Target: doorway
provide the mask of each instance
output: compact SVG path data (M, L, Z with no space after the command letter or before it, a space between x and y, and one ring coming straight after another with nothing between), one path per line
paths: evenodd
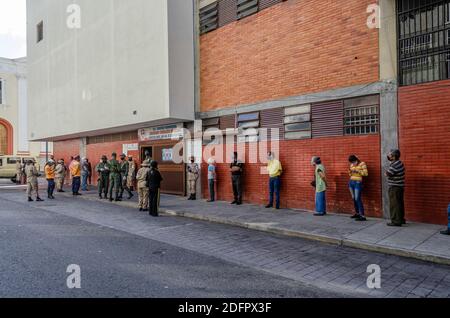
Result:
M152 159L158 162L159 170L164 180L161 185L161 193L178 195L183 196L186 194L186 189L185 185L186 181L185 174L185 163L178 164L173 161L173 157L172 150L176 143L172 141L156 141L150 144L145 144L140 146L141 162L145 159L145 153L147 150L150 154Z

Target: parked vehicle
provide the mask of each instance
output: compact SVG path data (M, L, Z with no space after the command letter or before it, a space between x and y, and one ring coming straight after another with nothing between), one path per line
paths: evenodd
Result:
M25 157L21 156L8 156L2 155L4 156L0 156L0 179L10 179L14 184L17 180L16 179L17 172L16 167L17 162L21 162L21 164L25 165L28 160L34 160L36 163L37 170L40 171L40 167L39 163L38 158L31 157L29 156Z

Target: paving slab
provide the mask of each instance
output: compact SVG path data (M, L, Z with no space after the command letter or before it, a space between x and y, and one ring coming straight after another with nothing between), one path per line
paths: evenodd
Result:
M241 227L281 235L297 237L334 244L412 258L443 264L450 265L450 237L438 233L445 227L437 225L417 223L409 223L405 226L400 228L386 226L387 221L382 219L369 218L367 222L356 222L347 215L329 213L323 217L316 217L309 211L282 209L283 210L266 209L259 205L245 204L240 206L232 205L228 202L220 202L208 203L203 200L189 201L179 196L161 195L161 214L195 219ZM137 207L137 200L136 196L130 200L114 203L130 207ZM94 192L87 192L82 198L89 200L99 200ZM135 226L134 221L120 218L123 223L129 226ZM143 226L140 230L145 231Z

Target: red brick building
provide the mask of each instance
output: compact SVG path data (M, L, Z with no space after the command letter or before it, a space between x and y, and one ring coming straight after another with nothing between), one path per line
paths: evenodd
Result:
M348 155L356 154L369 165L369 176L365 183L364 200L368 216L388 217L387 190L383 172L387 164L386 155L390 149L400 147L407 171L406 207L408 220L443 224L447 220L446 207L450 200L450 169L447 164L450 158L449 144L450 130L447 120L450 110L450 1L370 0L327 1L323 0L203 0L198 2L199 19L198 58L198 92L196 101L196 117L202 119L204 128L218 127L222 130L245 128L279 128L280 157L285 170L282 180L282 207L313 210L315 190L310 187L314 171L310 164L311 156L319 155L327 168L329 183L327 198L329 212L353 213L353 206L348 189ZM121 153L126 145L136 145L130 151L140 162L144 150L150 145L155 158L160 160L164 147L170 146L170 141L141 141L138 130L56 142L54 146L55 156L67 158L74 153L82 153L93 159L114 151ZM267 176L261 173L262 163L247 163L258 137L246 142L244 202L265 204L268 196ZM170 183L166 192L181 194L185 193L183 167L179 165L167 165L166 172ZM228 164L218 164L218 195L220 200L231 200L232 192ZM202 195L207 198L206 164L202 164ZM182 126L188 128L192 124L186 121Z
M200 40L201 94L201 117L210 121L216 120L221 128L237 128L246 121L239 122L242 114L258 119L258 128L279 127L281 132L279 155L286 171L282 178L282 205L289 208L314 209L314 195L310 182L313 176L310 160L313 155L320 155L327 169L329 181L328 209L335 212L352 213L353 208L347 186L348 155L356 154L368 164L370 172L365 184L364 198L368 216L388 217L385 181L383 175L387 153L391 148L400 147L407 170L406 207L408 220L435 223L446 223L446 207L450 200L450 170L445 163L450 159L449 147L450 127L446 122L450 109L449 63L450 57L450 1L378 1L374 11L374 1L354 0L343 1L273 0L247 1L221 0L203 2L201 9L202 34ZM260 164L247 164L245 171L245 201L264 204L268 198L267 177L260 174ZM219 165L219 199L231 200L232 196L227 164ZM371 12L379 13L378 27L370 28ZM293 125L291 116L297 107L300 120ZM207 191L206 179L202 188Z

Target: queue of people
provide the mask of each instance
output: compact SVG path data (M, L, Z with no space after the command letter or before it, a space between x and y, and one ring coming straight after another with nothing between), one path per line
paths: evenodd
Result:
M161 183L163 179L158 169L158 163L147 156L137 172L136 164L131 156L120 155L120 163L117 159L117 153L112 153L110 161L105 154L95 168L98 175L98 194L100 199L108 199L112 201L122 201L124 192L127 192L129 201L134 195L135 184L139 198L138 209L153 216L158 216ZM92 168L88 159L75 156L67 169L62 159L55 163L53 156L46 165L44 170L47 181L47 195L50 200L54 200L54 191L63 192L64 181L68 172L72 181L72 195L80 196L80 190L87 191L87 186L92 173ZM402 153L396 149L387 154L390 166L384 173L388 181L391 222L387 225L399 227L406 224L404 206L405 168L400 158ZM355 213L351 218L359 222L366 221L365 210L363 200L364 180L369 174L367 164L355 155L350 155L349 160L349 180L348 187L354 207ZM327 212L326 198L328 183L325 167L320 157L314 156L311 161L314 171L314 179L311 183L315 190L315 216L325 216ZM269 152L267 156L268 163L266 168L268 176L269 200L266 208L280 209L281 177L283 173L282 165L273 152ZM241 205L243 196L242 180L244 169L244 163L238 159L238 155L235 151L229 168L234 199L231 204ZM24 174L26 178L28 201L33 201L33 193L36 197L36 201L44 201L40 198L37 179L40 175L34 161L30 159L24 168L20 167L20 177ZM192 156L186 170L187 175L189 194L188 200L196 200L197 183L200 176L200 167ZM208 184L210 197L207 202L211 203L216 201L216 193L215 189L217 181L216 162L211 157L208 161Z
M395 149L389 153L388 158L390 165L385 174L387 178L389 188L390 210L391 221L387 226L401 226L405 224L404 198L405 176L405 168L400 158L401 154L399 150ZM369 176L369 171L366 163L358 158L355 154L348 157L349 165L348 169L349 179L348 187L355 211L351 218L358 222L367 222L363 200L364 179ZM320 157L316 156L311 159L311 164L314 168L314 178L311 184L315 190L315 216L327 216L327 202L326 198L328 183L325 166ZM268 163L266 169L269 176L268 184L269 188L269 201L265 208L271 208L280 209L281 177L283 173L282 165L273 152L269 152L267 157ZM243 192L242 182L244 167L243 162L238 159L238 154L234 152L230 166L231 181L234 199L231 204L241 205ZM216 164L214 158L208 159L208 185L210 198L207 202L216 202L215 189L217 181ZM196 200L195 192L199 169L193 157L187 169L189 183L189 187L191 194L188 200Z

